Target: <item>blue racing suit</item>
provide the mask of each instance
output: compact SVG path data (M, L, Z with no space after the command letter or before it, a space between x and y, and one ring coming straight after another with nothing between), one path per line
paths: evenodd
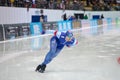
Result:
M77 41L73 36L72 39L70 41L66 41L65 39L67 35L66 34L65 32L57 32L57 34L52 37L50 41L50 50L47 54L42 64L46 64L45 65L52 61L52 59L58 55L65 45L68 47L75 45L77 42Z

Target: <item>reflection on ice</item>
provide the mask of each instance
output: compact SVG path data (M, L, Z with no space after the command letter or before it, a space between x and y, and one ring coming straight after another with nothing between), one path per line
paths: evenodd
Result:
M28 39L24 39L24 38L20 40L19 39L17 40L16 38L16 41L8 41L4 43L5 42L1 43L0 44L0 54L4 53L8 54L11 53L16 52L20 51L18 52L23 51L38 50L36 49L40 50L38 49L47 47L48 43L49 45L48 39L49 41L49 36L46 38L42 36L38 36L40 37L35 38L37 37L33 38L35 37L31 38L28 37Z

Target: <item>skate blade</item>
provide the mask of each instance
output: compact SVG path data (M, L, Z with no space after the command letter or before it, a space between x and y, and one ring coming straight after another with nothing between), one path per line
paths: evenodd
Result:
M42 70L40 70L37 72L44 73L44 71Z

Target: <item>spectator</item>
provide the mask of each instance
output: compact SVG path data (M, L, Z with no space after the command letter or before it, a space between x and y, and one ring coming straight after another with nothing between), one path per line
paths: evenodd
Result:
M10 0L11 7L13 7L14 0Z
M104 17L102 13L101 15L101 19L105 18Z
M98 6L95 2L93 6L92 7L93 12L94 11L98 11Z
M24 7L24 1L22 0L18 0L18 7Z
M63 10L62 18L65 22L67 20L67 16L65 10Z
M67 3L63 0L62 1L60 4L60 9L65 9L66 8L65 4Z
M85 13L84 19L88 19L87 13L86 15Z
M79 4L79 10L84 10L84 5L83 1L80 1Z
M58 1L60 0L0 0L0 6L10 6L21 7L25 7L29 6L31 9L31 7L36 8L51 9L67 9L72 10L70 9L75 10L83 10L85 9L84 4L85 1L86 1L86 5L89 6L86 10L88 10L92 8L93 10L98 11L103 11L103 10L107 11L120 10L119 6L120 2L119 0L71 0L73 1L65 0L61 0L61 2ZM117 5L115 4L118 3Z
M41 8L40 13L40 22L44 22L44 12Z
M110 11L110 7L107 3L104 7L104 11Z
M105 5L106 4L111 3L111 0L104 0Z
M0 0L0 6L5 6L6 2L5 0Z
M49 6L50 9L53 9L54 7L54 5L52 1L50 1Z
M92 5L92 0L86 0L86 5L89 6L90 6L91 3Z
M18 7L18 0L15 0L14 2L14 6L17 7Z
M73 3L73 10L79 10L79 5L78 1L75 0Z
M120 3L115 6L115 10L120 11Z
M11 6L10 3L11 5L10 0L7 0L6 4L7 2L7 6Z
M32 8L36 8L36 0L32 0Z
M50 0L46 0L46 8L49 8Z

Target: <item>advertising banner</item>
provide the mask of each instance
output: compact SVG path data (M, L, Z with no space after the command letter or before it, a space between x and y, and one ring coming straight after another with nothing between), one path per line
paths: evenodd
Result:
M113 29L112 20L111 18L105 18L107 19L103 19L103 31L105 32L109 30Z
M57 27L57 22L44 22L42 23L43 29L44 30L56 30L58 26Z
M81 22L79 21L73 21L72 23L73 29L79 29L81 26Z
M119 29L120 25L120 18L118 18L120 17L116 18L115 22L116 20L116 27L118 27Z
M45 30L46 34L53 34L55 30L57 30L58 27L57 22L43 22L43 30Z
M109 30L113 29L112 23L112 19L111 18L107 18L107 29Z
M58 24L58 31L65 31L73 29L72 28L72 21L59 21Z
M94 20L90 20L90 25L91 29L90 27L91 34L97 34L98 30L97 32L98 28L97 30L98 26L97 21L95 18Z
M4 40L3 33L3 28L1 24L0 27L0 41L3 41Z
M32 35L38 35L42 33L42 24L39 22L35 22L37 23L30 23L30 31Z
M14 38L18 37L18 26L16 26L13 24L4 24L3 27L4 25L5 35L5 39L16 39Z
M19 24L19 28L18 26L19 30L19 36L21 36L25 37L29 35L30 35L30 27L28 23L22 23L24 24Z

